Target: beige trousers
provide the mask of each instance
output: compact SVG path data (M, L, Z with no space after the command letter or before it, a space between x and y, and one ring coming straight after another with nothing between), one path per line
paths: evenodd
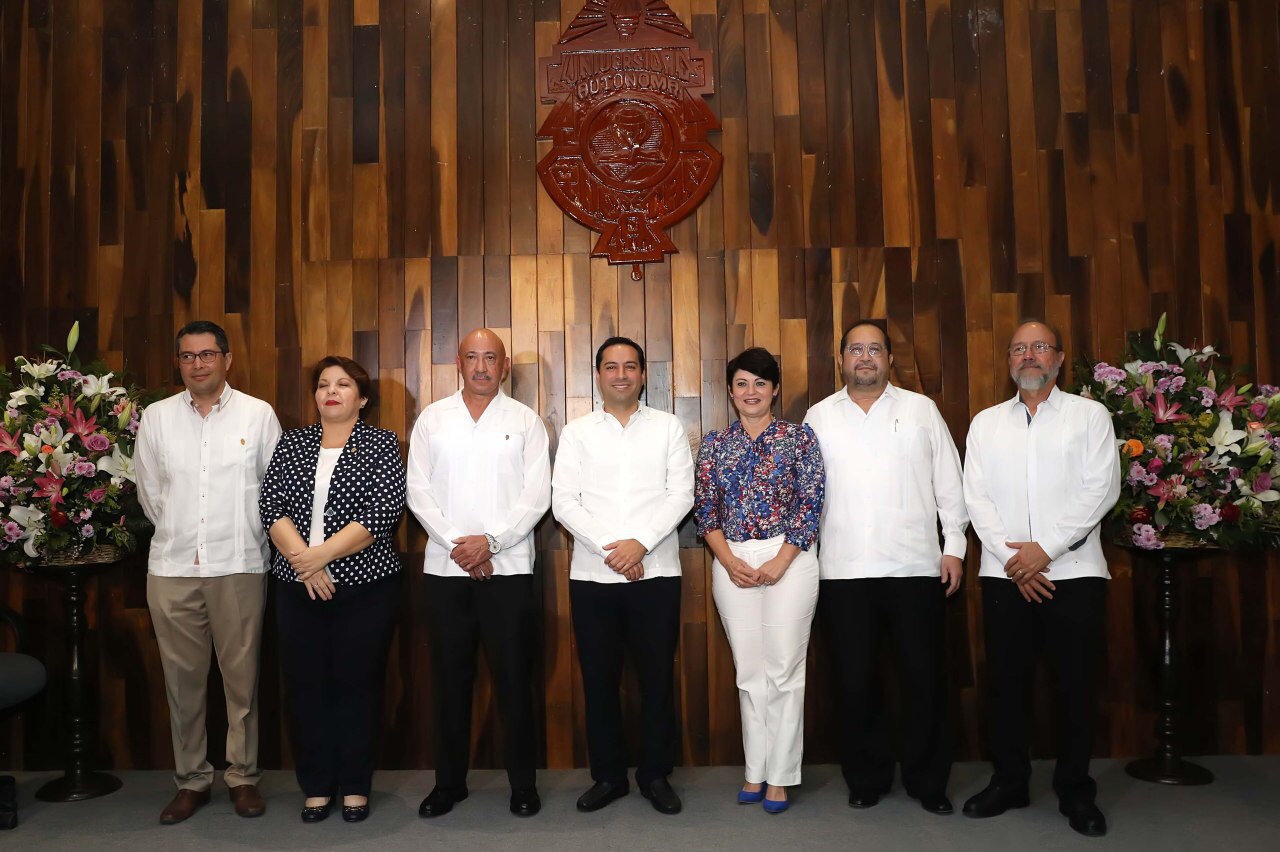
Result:
M229 765L223 776L228 787L259 783L261 772L258 766L258 689L260 653L266 595L266 574L238 574L212 578L148 576L147 597L164 671L175 763L175 782L180 789L205 790L212 785L214 769L208 759L206 727L207 687L212 651L216 652L224 686L228 724L225 749Z

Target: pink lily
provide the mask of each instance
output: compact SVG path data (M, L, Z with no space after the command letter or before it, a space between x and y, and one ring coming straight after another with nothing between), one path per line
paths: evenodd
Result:
M1154 420L1158 423L1168 423L1190 419L1188 414L1182 413L1177 413L1181 406L1180 403L1167 403L1162 393L1156 392L1154 401L1150 406L1154 413Z
M0 427L0 452L5 452L12 453L16 458L22 452L18 442L19 434L11 434L2 427Z
M34 478L34 482L38 487L33 496L37 498L49 498L52 507L64 502L62 492L63 478L52 473L43 476Z
M1167 479L1159 480L1156 485L1148 489L1148 493L1159 498L1158 508L1163 508L1168 501L1181 499L1186 496L1187 492L1183 476L1174 474Z
M92 416L86 420L82 411L76 408L67 419L68 425L67 432L79 436L82 441L90 435L93 434L97 427L96 416Z
M1235 409L1247 403L1246 398L1236 392L1236 386L1233 385L1219 394L1216 399L1216 405L1221 408L1233 414Z
M70 419L75 409L74 400L69 397L63 397L59 404L41 406L45 412L54 417Z

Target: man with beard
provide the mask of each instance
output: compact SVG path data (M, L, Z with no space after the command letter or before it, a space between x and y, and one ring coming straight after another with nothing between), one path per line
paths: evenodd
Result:
M407 476L408 506L429 534L424 566L433 668L438 696L436 785L418 809L421 817L441 817L468 796L466 780L470 758L472 697L477 644L482 642L493 679L504 730L506 767L511 788L510 811L517 816L532 816L541 809L535 783L536 740L532 688L533 653L536 648L533 529L550 505L550 470L546 427L531 409L500 391L511 366L501 339L488 328L467 333L458 347L457 366L463 385L460 391L425 408L411 435Z
M896 647L905 705L901 759L903 788L932 814L953 813L946 791L951 762L940 666L944 600L960 587L967 530L959 457L950 433L933 400L889 383L892 344L880 322L855 322L842 338L841 365L845 387L812 407L804 420L817 434L826 468L826 503L821 521L819 613L837 678L842 738L841 764L852 808L872 808L891 786L894 770L880 704L871 691L879 632L887 626Z
M1120 491L1120 469L1112 420L1102 404L1060 391L1054 384L1065 357L1057 331L1043 322L1025 321L1015 331L1008 349L1010 375L1019 389L1017 395L976 415L968 435L964 482L966 505L982 547L980 575L982 588L987 660L989 744L994 770L989 786L963 805L966 816L984 818L1029 805L1028 700L1036 651L1042 648L1056 670L1059 740L1053 786L1072 829L1089 837L1106 834L1106 819L1095 804L1096 784L1088 773L1092 741L1094 682L1105 621L1108 572L1100 541L1100 523L1116 502Z
M693 461L686 430L674 415L638 404L645 378L645 355L638 343L624 337L612 337L601 345L594 360L603 408L568 422L560 438L553 478L552 513L575 538L569 580L573 624L584 688L588 753L594 784L576 802L579 811L596 811L630 792L619 694L624 649L630 654L641 689L643 747L635 777L640 791L660 813L676 814L682 803L668 781L679 745L673 694L674 659L680 627L681 568L676 528L694 503Z

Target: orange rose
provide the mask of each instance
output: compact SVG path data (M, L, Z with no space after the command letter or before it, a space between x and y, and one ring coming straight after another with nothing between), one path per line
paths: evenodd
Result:
M1131 457L1136 457L1141 455L1145 450L1145 446L1140 440L1133 438L1126 441L1124 445L1125 449Z
M44 445L41 449L41 454L50 454L54 452L54 448L50 445Z

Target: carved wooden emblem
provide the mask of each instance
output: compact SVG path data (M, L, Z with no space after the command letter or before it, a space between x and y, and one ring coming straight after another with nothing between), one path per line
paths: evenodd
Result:
M721 173L722 157L706 136L721 127L703 99L714 92L713 63L665 0L588 0L554 47L554 55L540 60L539 90L544 102L556 104L537 134L552 141L552 148L537 166L543 185L562 210L580 223L602 234L591 254L607 257L611 264L633 264L632 279L642 279L641 263L661 262L666 254L678 251L665 230L694 211L707 196Z

